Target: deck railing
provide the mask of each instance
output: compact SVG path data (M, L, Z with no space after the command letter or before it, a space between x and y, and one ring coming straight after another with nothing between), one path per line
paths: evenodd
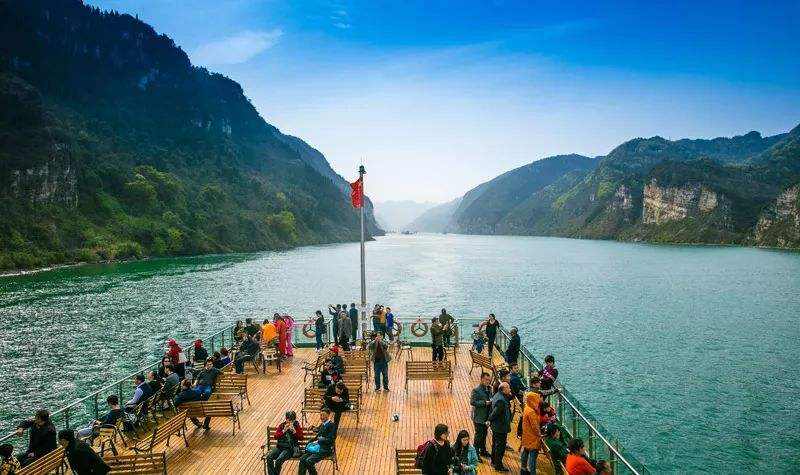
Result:
M550 401L556 411L560 423L571 437L581 437L591 458L609 460L614 474L650 474L645 466L631 454L622 448L618 441L595 419L561 383L557 383L558 392L551 396ZM55 427L70 428L78 427L98 418L109 394L117 394L122 402L133 392L132 380L138 374L156 370L161 361L160 357L151 363L51 413ZM429 334L430 318L399 316L394 320L401 326L400 338L418 346L430 345L431 338ZM471 335L484 319L468 317L458 317L455 323L454 342L471 343ZM234 325L230 325L203 339L210 354L223 347L231 348L234 338L233 331ZM544 367L523 344L518 362L521 374L527 376ZM310 320L298 317L292 330L293 345L300 347L314 346L315 338L304 335L303 328ZM510 340L507 330L501 325L495 345L504 352ZM8 442L20 447L28 438L17 438L13 432L0 438L0 443ZM323 340L327 343L333 341L332 322L326 317L326 334ZM192 361L192 342L182 342L187 361ZM368 319L359 323L360 332L372 331L372 321ZM410 327L415 324L417 332L426 329L425 333L419 336L413 334Z

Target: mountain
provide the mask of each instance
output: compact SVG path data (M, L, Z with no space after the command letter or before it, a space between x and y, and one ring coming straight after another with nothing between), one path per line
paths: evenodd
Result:
M431 202L419 202L407 200L402 201L388 201L375 203L375 209L376 219L380 222L383 229L395 231L402 231L406 229L408 224L425 212L438 204Z
M454 213L462 201L462 196L452 201L432 207L423 213L411 222L405 226L406 230L418 232L432 232L439 233L444 232L451 221Z
M608 239L624 239L662 242L723 243L800 247L800 220L798 196L800 180L800 126L787 133L765 138L756 132L730 138L669 140L659 137L633 139L618 146L607 155L595 159L596 166L567 171L549 182L520 175L530 188L525 188L508 178L509 172L481 185L469 193L477 193L465 209L463 202L447 227L458 232L502 234L545 235ZM526 192L517 194L509 191L518 188Z
M359 214L350 206L348 183L331 169L323 155L300 139L283 134L259 115L236 81L191 65L189 58L173 41L132 16L92 8L77 0L33 0L22 2L0 2L0 204L4 211L0 232L0 269L36 267L55 263L136 257L280 249L298 245L359 239ZM372 234L381 234L367 202L368 228Z

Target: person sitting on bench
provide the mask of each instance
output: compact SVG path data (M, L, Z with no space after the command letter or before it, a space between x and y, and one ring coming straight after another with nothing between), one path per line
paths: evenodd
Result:
M248 335L240 347L240 351L236 355L234 362L235 369L237 374L242 374L244 371L244 365L247 361L251 361L260 350L260 345L252 336Z
M191 382L185 379L181 383L181 391L176 395L174 403L176 407L184 403L198 401L202 401L202 394L200 390L192 387ZM192 417L190 419L193 424L198 427L202 427L206 430L210 430L210 417L206 417L202 426L197 418Z
M266 457L268 475L276 475L280 473L283 463L287 460L295 456L295 450L299 450L299 442L303 437L303 430L298 421L296 413L292 411L285 412L285 421L278 426L275 433L275 437L277 441L276 446L270 450Z
M331 349L332 356L329 359L332 364L334 369L340 374L345 374L344 362L343 358L339 354L340 350L340 346L333 346Z
M152 396L153 392L151 387L145 380L145 376L141 373L136 375L134 379L134 383L136 387L133 397L126 403L126 406L134 406L141 402L146 400Z
M79 437L83 439L91 437L95 437L98 433L100 425L107 425L116 426L117 421L125 415L119 404L119 397L113 394L108 396L106 400L110 410L103 418L96 420L77 431Z
M50 419L49 411L41 409L36 412L33 420L25 420L18 425L16 431L16 436L22 436L26 429L30 429L30 434L29 445L27 451L18 455L17 458L23 467L31 463L50 452L56 448L56 430Z
M318 445L319 449L316 453L312 453L307 447L307 452L301 456L298 469L298 475L305 475L308 473L311 475L317 475L315 464L328 457L332 454L338 426L330 420L330 416L331 410L326 407L322 407L319 414L320 420L320 426L316 429L312 427L311 430L317 434L314 440Z
M327 360L324 365L324 368L320 374L319 384L319 388L324 389L328 388L331 384L335 384L336 382L340 381L341 377L338 371L335 369L331 360Z
M213 362L214 364L213 358L207 358L205 362L205 367L199 372L195 381L195 387L201 392L202 400L208 400L212 392L213 385L218 377L224 373L219 369L214 367Z
M334 415L334 425L338 428L342 412L346 411L350 409L349 391L344 382L340 381L335 384L328 387L324 396L324 404Z
M75 432L70 429L65 429L58 432L58 444L62 446L65 450L65 454L72 472L77 475L106 475L110 470L109 465L86 443L75 438Z

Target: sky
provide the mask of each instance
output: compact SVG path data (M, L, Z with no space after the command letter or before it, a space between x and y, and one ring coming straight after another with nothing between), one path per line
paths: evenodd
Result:
M192 63L226 75L240 83L262 116L285 133L296 135L324 153L336 171L352 180L362 159L367 171L365 192L375 200L448 201L505 171L554 154L604 155L622 142L636 137L699 138L740 135L752 130L768 135L785 132L800 123L800 1L743 2L739 1L670 2L440 1L116 0L87 0L93 5L135 15L172 39L188 53Z

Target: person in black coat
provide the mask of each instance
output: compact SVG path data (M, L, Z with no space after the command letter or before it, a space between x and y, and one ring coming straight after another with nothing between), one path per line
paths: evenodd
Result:
M519 355L521 345L517 327L512 327L510 330L510 341L507 348L505 352L505 358L506 362L510 365L517 363Z
M65 429L58 432L58 444L65 448L66 456L73 473L77 475L105 475L110 471L110 467L106 463L89 445L82 441L76 440L74 431L70 429Z
M422 454L422 466L421 470L423 475L447 475L455 454L449 442L449 430L446 424L437 424L434 431L434 439L425 443Z
M340 381L335 384L328 387L324 396L324 405L334 413L334 425L338 428L342 412L349 410L350 406L349 393L348 389L342 381Z
M320 446L320 451L317 453L311 453L307 452L302 455L299 462L298 471L298 475L305 475L308 473L312 475L316 475L317 473L315 466L318 462L331 455L334 449L338 426L329 420L331 411L327 406L320 409L320 426L315 429L312 426L311 430L317 433L314 439Z
M50 452L56 448L56 429L50 420L50 416L47 410L42 409L37 411L33 420L25 420L18 425L16 431L17 436L21 436L26 429L30 429L30 434L29 445L27 451L17 456L22 466L28 465L37 459Z
M510 471L503 465L503 458L506 450L508 433L511 431L511 414L509 402L511 395L511 389L509 383L504 382L499 385L499 389L492 399L492 409L487 419L492 431L492 464L495 470L501 472L506 472Z

